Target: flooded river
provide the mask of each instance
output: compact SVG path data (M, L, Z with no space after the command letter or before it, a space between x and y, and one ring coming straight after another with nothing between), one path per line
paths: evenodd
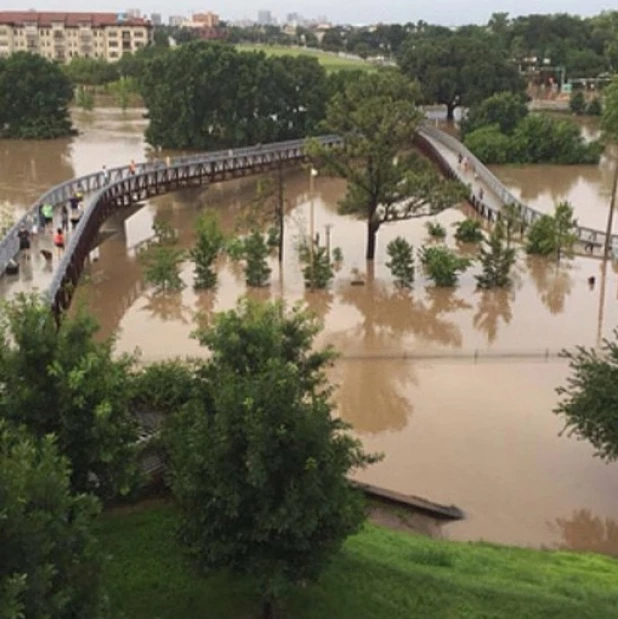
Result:
M512 290L480 293L475 290L474 269L464 274L456 290L433 289L420 274L411 292L396 290L385 266L385 245L401 233L418 246L427 241L423 220L383 227L379 233L377 262L365 286L351 286L353 268L364 272L365 224L337 214L336 205L346 186L338 179L317 177L314 196L316 230L324 236L329 225L333 246L343 249L344 263L329 291L311 294L304 290L295 246L308 227L310 197L307 170L288 172L284 186L287 203L285 259L281 269L274 259L271 287L250 294L258 298L280 298L306 302L325 321L321 342L334 344L342 354L331 375L339 385L337 407L370 449L386 453L383 462L358 475L367 482L463 508L468 518L441 530L445 537L468 540L483 539L511 544L596 550L618 555L618 465L605 465L594 458L589 444L558 436L562 423L551 411L556 403L555 387L564 384L569 368L554 356L563 346L592 345L618 325L618 276L611 266L603 276L600 262L581 258L560 266L520 255ZM156 296L145 287L135 256L137 246L150 236L154 217L166 218L179 232L181 246L191 246L194 220L207 208L217 213L229 233L255 193L256 179L244 179L201 189L186 190L152 200L126 221L114 216L105 226L110 234L80 287L78 297L94 311L105 335L118 333L118 351L140 349L144 361L204 353L190 336L196 317L231 307L246 290L240 269L221 259L217 291L195 293L191 287L192 265L184 263L182 275L187 286L182 292ZM40 143L0 141L0 201L8 201L19 212L51 185L72 176L150 156L141 136L145 124L137 110L125 113L110 109L76 115L81 134L73 140ZM541 171L497 170L532 205L555 196L573 201L581 221L592 226L604 207L607 170L602 166L587 168L545 168ZM454 209L437 218L448 227L465 215ZM597 284L591 289L586 279L595 275Z

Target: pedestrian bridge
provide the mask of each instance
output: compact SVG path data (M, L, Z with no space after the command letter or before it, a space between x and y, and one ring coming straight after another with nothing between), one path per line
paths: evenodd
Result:
M61 183L42 195L23 217L18 221L0 241L0 274L4 272L10 261L17 255L19 246L17 233L21 225L31 226L38 216L38 206L47 201L55 207L66 204L70 196L79 190L85 194L83 215L74 232L70 234L64 254L55 269L39 260L31 265L30 280L40 287L46 288L54 311L59 313L68 307L89 254L96 243L102 224L115 212L125 212L133 205L149 198L179 189L262 173L288 165L294 165L306 159L306 140L293 140L232 150L212 152L173 159L169 165L162 161L138 164L134 174L128 166L109 169L107 180L101 171ZM479 215L492 222L497 221L502 207L507 204L517 204L525 227L537 220L543 214L522 203L457 139L426 122L418 129L413 141L427 157L434 161L445 176L459 180L469 188L468 200ZM581 226L576 230L580 242L590 248L602 247L605 242L605 232ZM317 137L324 146L336 148L342 145L341 139L333 135ZM3 284L0 295L10 292L9 276L5 276ZM459 164L459 156L469 161L467 169ZM618 235L612 235L611 244L618 247Z
M68 307L88 256L96 242L101 225L115 212L122 211L149 198L175 190L259 174L289 165L295 165L306 159L306 139L281 142L237 149L206 153L173 159L168 165L164 162L138 164L133 174L128 166L109 169L107 177L102 171L69 180L54 187L40 197L20 220L14 225L0 242L0 273L4 273L8 264L17 254L19 249L18 232L22 224L29 228L38 218L38 207L46 201L56 208L67 203L70 197L79 190L84 194L84 212L74 231L69 235L64 254L54 270L50 273L50 265L38 260L29 267L40 272L28 274L31 280L46 285L52 307L57 314ZM325 147L336 148L342 144L340 137L330 135L317 138ZM51 281L45 277L45 270L51 275Z

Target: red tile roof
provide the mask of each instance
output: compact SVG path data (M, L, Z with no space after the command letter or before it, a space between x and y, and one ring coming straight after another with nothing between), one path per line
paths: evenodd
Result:
M85 24L95 27L112 26L116 25L137 26L150 26L150 22L142 18L132 18L125 14L123 19L118 19L121 14L113 13L77 13L55 12L17 11L0 11L0 24L23 26L25 22L36 22L39 27L51 27L52 22L55 23L60 22L69 27L74 27Z

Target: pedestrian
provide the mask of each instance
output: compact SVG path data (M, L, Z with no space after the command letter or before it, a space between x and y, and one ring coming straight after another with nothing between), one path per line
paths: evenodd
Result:
M129 171L131 175L135 175L136 173L136 165L134 161L135 160L131 160L129 166Z
M165 160L167 169L168 168L171 167L171 159L169 155L167 155Z
M479 190L479 199L482 201L484 197L484 191L482 187Z
M66 205L62 205L61 216L61 226L64 232L68 232L69 226L69 211Z
M78 208L80 201L80 199L76 191L69 199L69 203L71 211L72 211Z
M54 236L54 244L57 250L58 257L60 257L64 251L65 245L65 239L64 234L62 228L57 228L56 233Z
M44 222L44 227L46 231L48 227L53 228L53 219L54 211L53 207L49 202L45 202L42 207L42 211Z
M70 215L71 229L74 230L77 226L80 220L82 213L82 211L80 207L77 208L72 210Z
M26 227L26 226L22 224L18 232L19 244L19 248L21 252L23 252L26 259L29 261L30 257L31 237L30 232Z
M78 187L76 192L75 195L78 201L78 203L82 203L84 198L84 195L82 189L81 184L78 184Z
M108 184L110 178L109 173L105 164L104 166L103 164L102 169L103 184Z
M461 166L462 164L463 159L463 155L460 153L458 153L458 166Z

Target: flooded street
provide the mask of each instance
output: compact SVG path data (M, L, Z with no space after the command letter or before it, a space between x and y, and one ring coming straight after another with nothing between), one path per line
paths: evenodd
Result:
M308 229L310 195L307 169L287 172L284 189L287 205L284 262L281 269L273 258L271 286L249 294L257 298L280 298L306 302L325 321L320 343L333 343L342 354L331 375L340 387L336 396L339 413L352 424L368 449L384 452L384 461L359 475L366 482L447 504L454 503L468 514L466 520L442 528L444 537L467 540L483 539L511 544L596 550L618 555L618 465L606 465L594 458L589 444L558 436L562 423L551 411L556 403L555 387L565 383L568 367L555 356L564 346L594 345L618 325L618 274L611 266L603 275L600 261L578 258L561 265L520 255L512 290L477 293L474 267L463 275L456 290L432 288L418 269L416 285L408 292L395 289L385 264L387 242L401 234L418 247L428 242L423 219L383 227L379 232L377 261L364 286L351 286L353 268L365 272L365 223L337 215L336 206L346 187L340 179L317 177L314 198L316 229L323 239L329 225L333 247L341 247L345 260L328 292L305 292L295 246ZM205 353L190 336L197 317L232 307L246 289L241 269L223 258L220 263L217 290L197 293L191 288L192 265L184 262L182 276L187 285L182 292L156 296L144 286L135 248L150 236L154 217L166 219L178 230L182 247L191 247L195 219L207 209L215 211L229 234L255 195L256 179L242 179L206 188L186 190L153 199L126 221L116 215L104 226L110 235L99 248L99 255L80 286L77 301L86 302L101 323L103 335L117 334L120 353L139 348L145 361ZM140 110L104 110L75 115L81 134L73 140L40 143L0 141L0 202L8 201L18 213L48 187L69 177L149 157L142 135L145 124ZM496 173L530 205L550 211L556 200L569 199L583 225L604 227L612 172L605 160L597 167L496 168ZM452 224L465 216L453 209L436 218L449 229L449 244L454 246ZM586 281L594 274L597 284L591 289Z

